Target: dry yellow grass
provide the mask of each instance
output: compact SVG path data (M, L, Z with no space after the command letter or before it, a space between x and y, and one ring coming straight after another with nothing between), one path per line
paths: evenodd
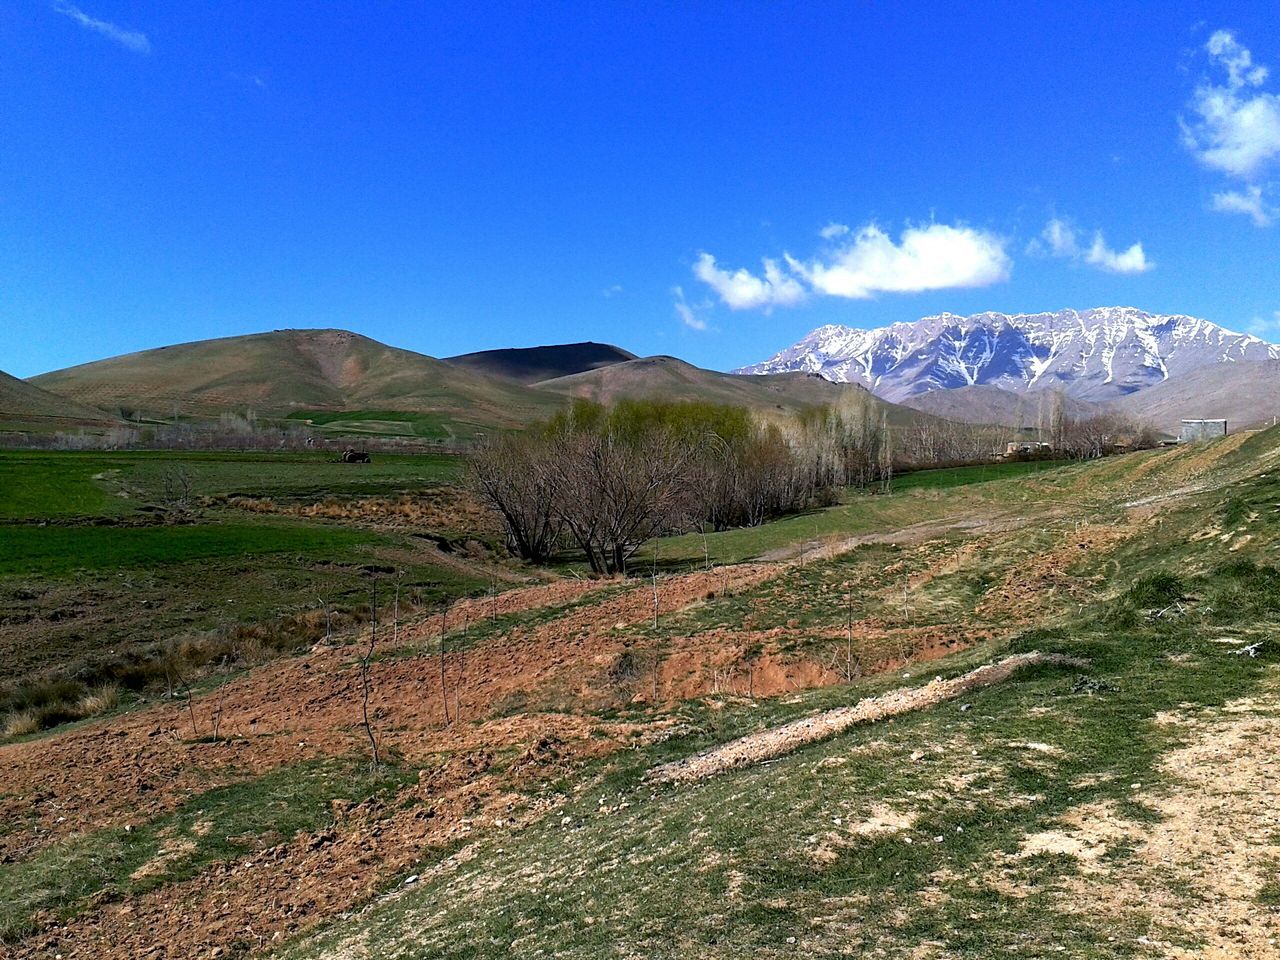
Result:
M121 691L118 685L111 683L104 683L91 689L78 700L75 709L76 713L82 717L90 717L104 713L114 708L119 704Z
M4 736L8 738L20 737L37 732L40 728L39 719L35 712L28 710L12 712L7 716L3 730Z

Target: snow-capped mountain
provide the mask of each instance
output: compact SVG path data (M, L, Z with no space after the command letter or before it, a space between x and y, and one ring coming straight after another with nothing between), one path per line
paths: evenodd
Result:
M1188 316L1151 314L1128 306L1027 314L981 313L966 317L947 313L870 330L834 325L823 326L767 361L732 371L741 374L762 374L795 371L816 372L833 381L862 383L883 398L896 402L929 390L987 384L1011 391L1058 389L1081 399L1103 401L1117 398L1210 364L1280 358L1280 348L1251 335L1234 333L1208 321Z

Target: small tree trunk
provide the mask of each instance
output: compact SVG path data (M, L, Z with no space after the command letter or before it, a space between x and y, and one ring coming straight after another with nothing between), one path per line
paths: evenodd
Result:
M375 650L377 641L377 599L375 582L371 590L371 626L369 643L364 656L360 662L360 667L362 690L362 719L371 747L371 764L375 771L380 767L380 751L369 713L369 702L371 690L370 671L371 660Z
M446 681L446 641L447 619L447 606L442 612L441 621L440 644L440 680L443 714L446 727L451 724Z

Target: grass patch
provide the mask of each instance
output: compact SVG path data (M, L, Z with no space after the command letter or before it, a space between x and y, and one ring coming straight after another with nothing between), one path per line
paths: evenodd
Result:
M1062 468L1071 464L1063 461L1041 460L1037 461L1014 461L949 468L915 471L897 476L892 480L892 490L897 493L912 490L941 490L998 480L1016 478Z
M94 452L0 451L0 521L126 516L143 506L163 501L177 474L194 497L223 497L240 494L281 498L374 496L453 481L460 475L462 464L458 457L431 454L415 455L375 454L373 464L338 464L332 454L320 452L220 452L154 451Z
M369 533L316 525L288 525L276 523L226 524L179 526L118 527L72 527L0 526L0 574L43 577L64 576L74 572L136 568L151 569L171 564L231 557L248 557L282 553L313 555L371 542L376 539Z

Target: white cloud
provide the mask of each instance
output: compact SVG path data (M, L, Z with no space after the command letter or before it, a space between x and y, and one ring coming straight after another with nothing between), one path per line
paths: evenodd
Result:
M1252 185L1240 190L1228 190L1214 193L1211 205L1212 209L1219 212L1235 213L1249 216L1255 225L1261 227L1269 226L1273 222L1279 211L1267 203L1263 196L1262 186Z
M880 292L911 293L933 290L985 286L1008 279L1012 264L1004 249L1004 241L993 234L971 228L938 224L906 228L897 243L880 227L870 223L826 258L803 263L789 256L787 261L792 270L806 281L815 292L853 299L867 299Z
M1100 231L1095 234L1093 244L1084 256L1085 262L1107 271L1124 274L1143 273L1154 267L1154 263L1147 258L1140 242L1135 243L1123 251L1112 250L1106 244Z
M69 4L55 4L53 10L68 17L81 26L105 36L129 50L142 54L149 54L152 48L148 37L142 32L124 28L110 22L96 19L90 16L77 7Z
M1225 30L1218 30L1212 35L1206 45L1210 58L1227 69L1230 85L1235 86L1258 86L1266 80L1269 72L1265 66L1254 66L1251 52L1240 44L1232 32Z
M1230 31L1220 30L1212 35L1205 47L1210 63L1226 71L1225 83L1203 82L1195 89L1191 105L1197 117L1190 122L1183 121L1184 140L1189 150L1205 165L1241 179L1251 180L1271 161L1280 156L1280 96L1256 89L1267 80L1268 72L1264 66L1254 65L1250 51L1239 43Z
M726 305L735 310L795 305L805 298L805 289L795 277L784 272L774 259L763 258L764 276L758 276L745 269L729 272L719 267L713 254L702 252L693 268L694 275L712 289Z
M1096 231L1091 244L1087 249L1082 247L1079 233L1071 223L1064 219L1054 218L1048 222L1040 237L1044 244L1036 241L1028 248L1030 252L1043 253L1046 248L1049 255L1059 258L1085 263L1110 272L1129 274L1146 272L1154 267L1154 262L1148 259L1141 243L1135 243L1122 252L1109 248L1101 231Z
M855 232L842 225L831 224L821 232L825 240L841 241L808 262L784 253L784 266L769 258L764 258L762 276L741 268L731 272L719 267L713 255L703 252L694 267L694 275L709 286L725 305L735 310L793 305L802 302L810 293L853 299L868 299L879 293L913 293L934 290L985 286L1008 279L1012 264L1004 248L1004 241L996 235L968 227L937 224L904 229L898 242L876 224L870 224Z
M1074 229L1065 221L1056 218L1050 220L1041 235L1048 246L1049 251L1052 256L1064 258L1076 258L1079 252Z
M681 286L676 286L671 289L675 300L673 306L675 314L685 326L696 331L704 331L708 328L706 321L699 316L695 307L687 303L684 292Z
M609 299L616 297L623 293L623 287L619 284L614 284L604 288L601 292L601 294L604 298Z

